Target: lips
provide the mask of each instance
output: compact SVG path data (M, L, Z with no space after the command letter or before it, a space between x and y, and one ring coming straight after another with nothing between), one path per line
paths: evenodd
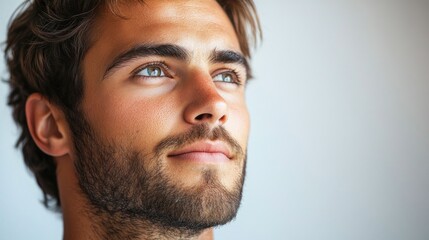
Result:
M230 150L224 142L218 141L199 141L174 151L168 154L168 157L186 160L201 161L212 161L216 162L225 161L231 160L233 156Z

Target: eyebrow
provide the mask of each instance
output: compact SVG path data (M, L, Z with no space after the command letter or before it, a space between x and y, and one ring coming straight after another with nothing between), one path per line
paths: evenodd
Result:
M145 57L150 56L156 56L169 57L174 58L179 60L188 61L189 59L189 55L187 51L183 48L179 46L170 44L161 44L159 45L139 45L130 49L116 57L109 66L105 72L103 79L104 79L116 69L121 67L127 63L137 58Z
M155 56L168 57L184 61L189 62L190 56L189 52L184 48L180 46L172 44L159 44L157 45L145 44L136 46L115 57L113 61L109 64L107 69L104 74L103 79L104 79L109 75L116 69L121 67L128 63L128 62L138 58L150 56ZM246 58L241 54L237 52L229 50L216 50L216 49L212 51L209 59L211 63L230 63L242 65L247 71L248 79L251 76L250 71L250 66Z
M211 54L210 58L210 62L215 63L230 63L242 65L246 70L248 78L251 78L251 69L248 60L240 53L234 51L228 50L214 50Z

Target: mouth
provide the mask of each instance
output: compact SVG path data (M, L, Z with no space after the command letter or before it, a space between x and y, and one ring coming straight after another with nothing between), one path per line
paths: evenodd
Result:
M200 141L186 146L177 150L175 150L168 154L167 157L178 160L182 160L195 162L208 163L216 163L227 162L233 159L233 156L230 150L224 142L218 141Z

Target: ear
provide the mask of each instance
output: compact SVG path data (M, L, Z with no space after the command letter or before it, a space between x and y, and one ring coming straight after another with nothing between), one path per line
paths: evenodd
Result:
M39 93L34 93L27 98L25 109L27 124L32 137L37 146L45 153L51 156L56 157L64 156L70 152L70 139L67 122L65 120L63 112L56 106L51 103Z

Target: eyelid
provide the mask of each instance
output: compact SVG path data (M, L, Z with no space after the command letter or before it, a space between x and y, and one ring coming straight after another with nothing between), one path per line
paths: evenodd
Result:
M220 74L231 73L229 74L233 75L234 80L233 84L234 83L238 85L242 85L244 81L242 79L241 73L235 69L220 69L216 71L215 71L213 75L212 76L213 78L218 75Z
M165 77L172 77L172 75L173 75L171 70L164 61L156 61L152 62L146 63L138 67L134 70L132 71L131 75L134 77L149 77L147 76L142 76L138 75L139 72L148 67L160 67L163 72L164 70Z

